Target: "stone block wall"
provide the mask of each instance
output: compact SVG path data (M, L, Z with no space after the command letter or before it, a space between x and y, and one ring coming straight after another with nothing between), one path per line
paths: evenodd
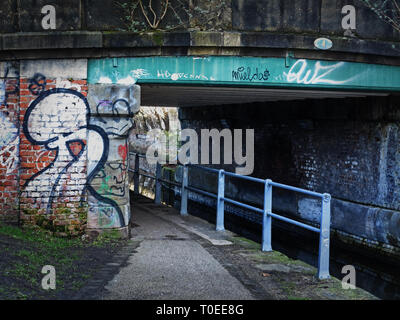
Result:
M322 193L326 192L332 195L332 229L337 230L368 244L388 247L388 250L398 250L400 246L400 186L399 174L400 150L399 143L400 127L399 98L394 96L378 97L316 100L263 103L203 108L180 108L180 117L182 128L219 128L243 129L252 127L255 131L255 168L253 176L295 186ZM318 223L320 212L320 202L291 192L280 192L277 188L274 192L273 205L274 210L311 223ZM228 180L227 191L229 196L246 202L261 205L263 188L251 184L237 183ZM214 184L196 176L194 180L211 190ZM224 168L232 171L232 165Z

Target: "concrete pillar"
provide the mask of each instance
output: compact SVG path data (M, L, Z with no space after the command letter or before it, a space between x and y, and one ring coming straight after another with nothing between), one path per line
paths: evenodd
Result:
M116 230L126 237L129 233L130 209L128 171L128 145L127 140L129 131L133 126L133 115L139 110L140 98L140 87L136 85L111 85L97 84L89 86L88 100L91 111L89 125L87 174L88 202L88 214L87 233L97 233L106 230Z

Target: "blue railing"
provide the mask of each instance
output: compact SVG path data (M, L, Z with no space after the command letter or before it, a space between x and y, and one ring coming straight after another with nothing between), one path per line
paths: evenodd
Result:
M129 153L135 155L135 170L129 170L134 172L134 192L139 193L139 174L156 180L155 203L161 203L161 184L162 182L181 187L181 205L180 212L183 216L188 214L188 195L190 191L216 199L217 203L216 231L221 231L225 230L224 221L225 202L262 214L262 251L272 251L271 238L272 218L283 221L314 232L319 233L318 271L317 276L320 279L326 279L330 277L329 272L330 223L331 196L327 193L323 194L291 186L274 182L269 179L262 179L246 176L239 175L234 173L196 165L184 165L181 184L161 178L161 165L157 163L155 176L139 173L139 157L146 157L135 153ZM287 190L322 199L321 200L320 228L318 228L277 214L272 212L272 193L273 187ZM263 184L264 188L263 209L252 206L226 197L225 194L225 178L226 176ZM217 194L212 193L189 185L189 167L194 167L204 171L207 171L218 175L218 183Z

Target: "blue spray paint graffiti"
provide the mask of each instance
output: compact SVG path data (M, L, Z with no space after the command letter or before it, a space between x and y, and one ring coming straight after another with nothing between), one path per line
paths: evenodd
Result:
M42 91L41 82L37 82L31 89L38 93L39 97L33 101L26 111L23 123L23 131L29 142L34 145L42 145L48 150L56 150L56 156L52 163L32 176L24 185L24 191L27 192L26 196L39 190L34 186L43 185L40 180L48 181L49 177L45 176L46 171L56 177L48 188L47 192L42 192L40 196L48 196L46 207L49 214L55 198L63 193L61 181L67 181L69 173L74 172L73 168L82 167L84 150L91 154L92 164L87 168L88 174L86 183L80 189L82 201L86 191L99 201L113 208L118 214L121 226L125 226L125 221L121 210L115 201L100 194L94 189L91 183L96 174L104 167L109 153L109 140L106 132L99 126L90 124L90 109L87 100L83 94L74 90L59 88L46 91ZM70 145L78 143L81 151L77 152ZM87 146L86 141L91 141L91 146ZM75 191L80 188L75 187Z

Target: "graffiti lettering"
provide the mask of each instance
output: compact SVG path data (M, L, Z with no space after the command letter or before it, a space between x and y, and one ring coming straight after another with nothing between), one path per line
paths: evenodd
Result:
M256 81L266 81L270 78L270 73L267 68L262 72L259 72L259 70L257 67L254 71L249 67L246 68L241 66L235 70L232 71L232 79L236 81L236 80L243 81L251 81L249 82Z
M157 77L159 78L166 79L170 79L174 81L181 80L215 80L212 76L208 77L202 74L198 74L178 73L172 73L167 70L158 70L157 73Z
M333 84L333 85L345 83L354 79L354 77L349 79L343 80L333 80L328 78L329 75L336 70L340 69L344 64L344 62L340 62L333 65L323 66L318 60L313 68L308 68L307 61L304 59L299 59L291 68L288 73L283 73L285 76L287 81L291 83L295 82L299 84Z

